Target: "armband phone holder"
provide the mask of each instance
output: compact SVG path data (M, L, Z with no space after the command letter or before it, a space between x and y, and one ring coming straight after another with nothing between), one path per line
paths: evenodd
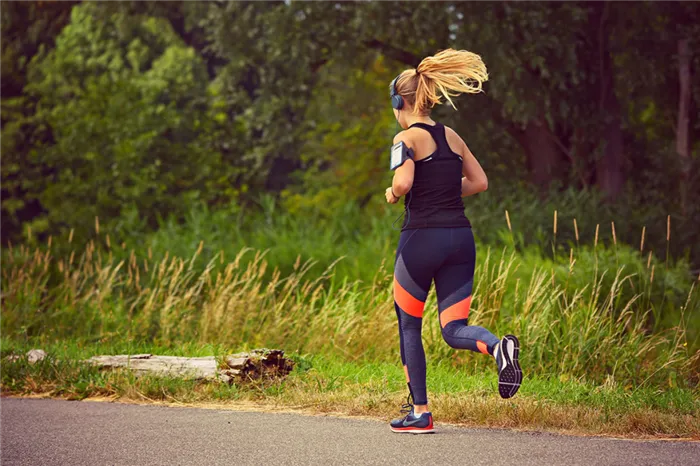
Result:
M405 161L409 159L413 159L414 154L412 149L408 148L403 141L400 141L391 147L390 166L390 170L395 170L402 165Z

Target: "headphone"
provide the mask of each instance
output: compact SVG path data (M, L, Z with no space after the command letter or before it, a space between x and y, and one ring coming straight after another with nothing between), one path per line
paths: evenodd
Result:
M401 74L400 74L391 82L390 91L391 103L393 108L397 110L401 110L404 106L404 100L402 96L398 94L396 88L396 84ZM410 202L412 198L412 191L409 191L405 203L405 212L407 216L405 224L408 224L410 217L410 212L409 208ZM392 223L392 229L396 223L403 215L403 213ZM398 119L397 121L397 129L398 127Z
M399 110L403 108L404 104L404 100L402 96L397 93L396 86L397 81L401 75L400 73L396 78L392 81L390 90L391 102L393 108Z

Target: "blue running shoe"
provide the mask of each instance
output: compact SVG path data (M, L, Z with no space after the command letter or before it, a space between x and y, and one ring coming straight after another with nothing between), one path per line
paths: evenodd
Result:
M498 377L499 393L501 397L506 399L515 395L519 389L522 382L522 371L518 362L519 350L519 342L516 336L510 335L505 335L502 339L496 355L498 367Z
M429 433L434 433L433 421L432 414L429 412L423 413L419 415L415 415L412 400L412 395L409 394L406 404L403 404L401 412L406 414L405 417L391 421L390 426L392 431L398 433L412 433L416 434Z

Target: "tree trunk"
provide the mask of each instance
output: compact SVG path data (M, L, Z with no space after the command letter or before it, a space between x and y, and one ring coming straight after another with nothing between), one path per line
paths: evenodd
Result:
M691 82L690 60L689 39L683 39L678 41L679 75L680 90L676 136L676 150L680 158L681 174L680 186L681 196L681 208L684 216L686 212L686 200L687 181L690 173L689 134L689 111L691 96L690 82Z
M610 5L606 1L605 5L593 4L593 14L591 19L595 24L598 42L599 62L599 81L600 89L598 110L602 129L601 134L602 148L596 163L596 174L597 184L609 200L615 200L621 192L625 181L623 169L624 157L624 145L621 124L622 120L620 106L614 90L614 75L609 47L608 26L608 17Z
M546 189L554 178L558 175L559 164L562 159L562 153L556 143L555 136L550 129L545 119L542 117L528 121L524 128L520 129L510 125L508 129L518 142L522 146L526 156L527 166L531 182L542 189Z
M598 185L605 194L609 200L615 200L619 195L622 190L625 181L623 172L624 150L623 136L620 124L621 122L619 105L616 98L613 98L614 102L610 102L601 107L601 112L604 116L603 119L605 127L602 133L602 138L603 145L601 158L597 161L596 172L596 176Z

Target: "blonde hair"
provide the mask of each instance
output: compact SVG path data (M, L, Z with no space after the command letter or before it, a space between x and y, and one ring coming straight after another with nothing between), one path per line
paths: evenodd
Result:
M442 103L443 96L456 111L452 98L464 93L474 94L482 91L482 84L489 79L486 67L479 55L465 50L446 49L439 52L435 55L423 59L416 69L406 70L400 74L396 84L396 90L413 108L413 114L428 114L434 106Z

